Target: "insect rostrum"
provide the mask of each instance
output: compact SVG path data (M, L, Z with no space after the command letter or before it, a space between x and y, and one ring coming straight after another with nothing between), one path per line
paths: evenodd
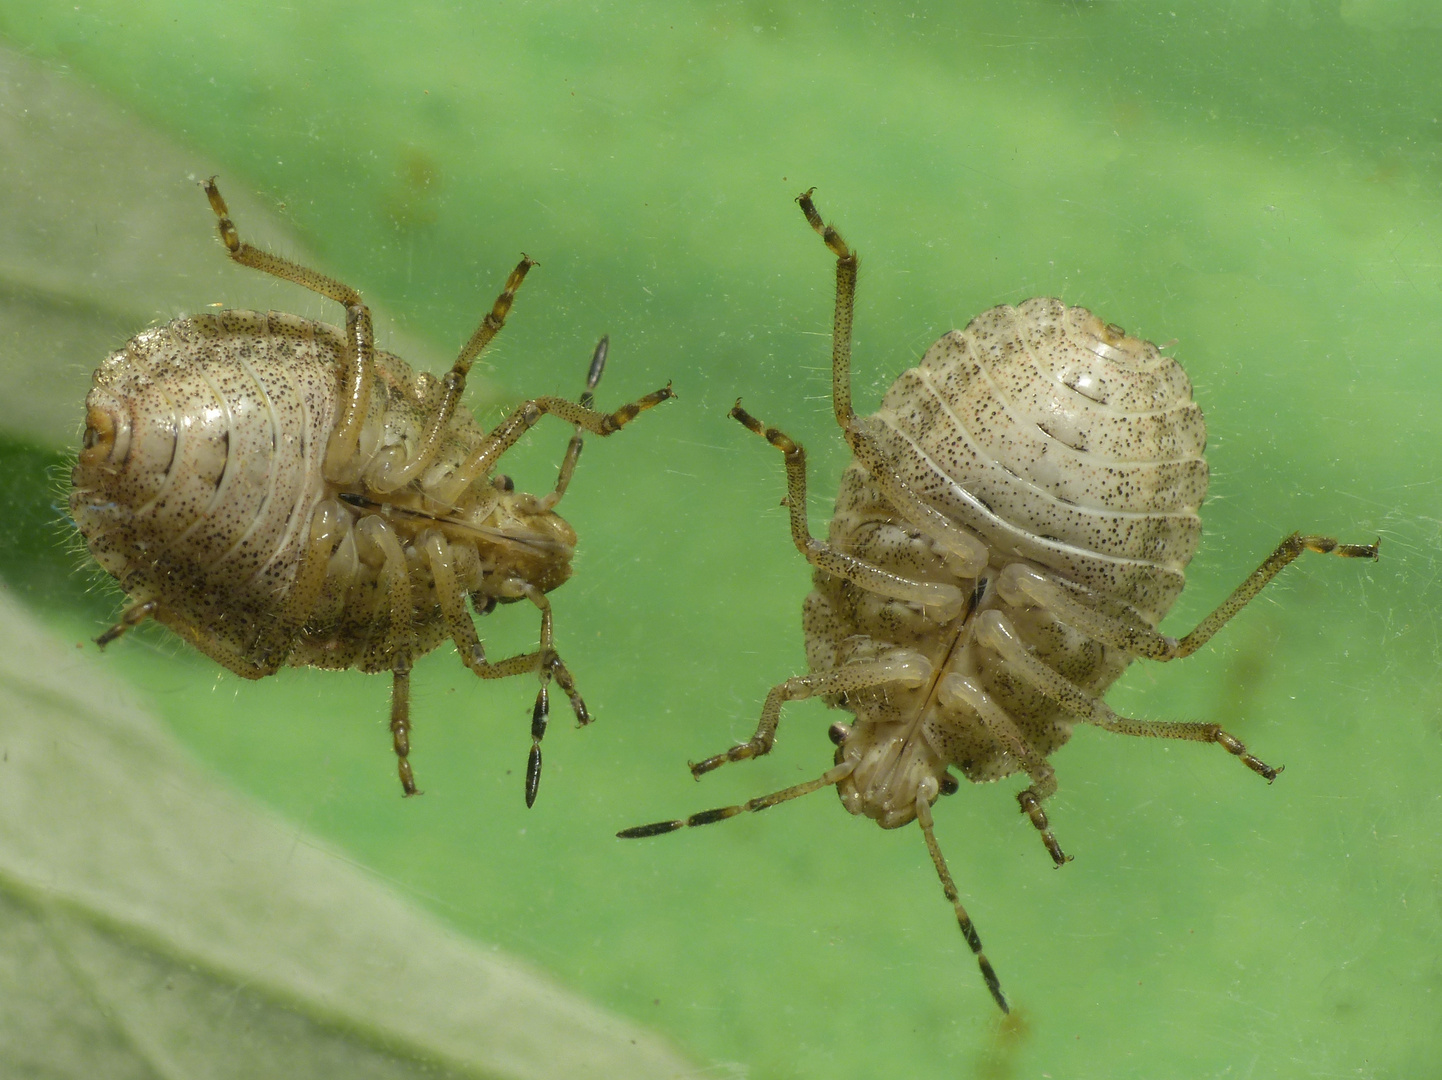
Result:
M374 347L370 312L354 288L241 241L213 179L204 185L226 250L234 261L305 287L345 306L345 330L287 314L231 310L182 318L140 334L101 363L86 401L86 432L72 477L71 514L97 562L119 582L131 601L101 646L148 618L161 622L229 670L257 679L290 664L393 674L390 726L404 793L416 793L409 760L409 675L413 660L449 638L470 670L485 680L529 673L540 677L526 781L528 806L536 796L552 681L568 696L579 724L591 719L554 644L549 592L569 578L576 535L555 510L574 472L585 431L605 437L672 395L670 385L607 414L589 407L606 356L606 338L598 345L580 404L550 396L525 401L489 433L461 406L468 370L502 326L532 261L523 258L448 373L439 380ZM493 470L504 453L546 413L575 426L554 490L542 496L526 495ZM500 603L528 600L541 613L538 649L497 661L488 660L465 601L483 615Z
M937 843L931 806L958 786L950 767L975 783L1024 772L1030 781L1017 798L1057 866L1067 861L1042 806L1058 785L1049 759L1080 721L1120 734L1216 743L1270 782L1278 773L1216 724L1135 720L1112 713L1101 697L1135 657L1172 661L1198 649L1303 550L1375 560L1378 548L1293 533L1189 635L1177 640L1155 630L1183 588L1184 572L1200 537L1199 507L1208 486L1203 418L1178 363L1084 309L1041 298L989 310L936 342L888 391L877 414L858 417L850 404L850 339L858 260L835 229L823 222L808 192L798 199L808 221L838 260L833 336L833 400L836 419L852 452L825 543L810 535L806 514L806 458L801 446L736 406L731 415L783 454L792 540L816 572L802 613L809 672L771 688L752 739L690 766L697 778L723 764L769 753L785 702L816 696L855 715L852 724L833 724L834 766L814 780L737 805L625 830L622 838L650 836L757 811L834 784L845 808L892 829L917 820L943 888L994 999L1005 1012L1007 1003Z

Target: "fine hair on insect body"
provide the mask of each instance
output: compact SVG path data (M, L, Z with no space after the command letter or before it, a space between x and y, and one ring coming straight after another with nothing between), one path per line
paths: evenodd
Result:
M809 191L797 199L808 222L837 260L832 362L834 415L852 453L825 542L810 535L806 509L806 456L801 446L736 405L730 415L783 454L792 541L815 570L802 617L809 671L772 687L753 738L690 766L697 779L721 765L770 753L784 703L816 696L855 717L829 729L836 748L832 767L810 781L733 805L623 830L620 838L646 837L720 821L835 785L844 807L889 829L917 822L946 896L997 1006L1010 1009L935 836L932 805L960 788L952 766L971 782L990 782L1021 771L1030 782L1016 797L1057 867L1068 861L1042 807L1058 786L1049 758L1082 722L1119 734L1215 743L1270 782L1279 774L1218 724L1138 720L1116 715L1102 697L1133 659L1176 660L1200 648L1283 568L1305 551L1375 560L1379 546L1340 543L1329 537L1292 533L1209 615L1180 640L1155 629L1176 600L1200 536L1198 509L1206 492L1205 427L1177 361L1083 309L1044 297L989 310L939 340L890 386L877 413L859 417L851 406L850 353L858 257L816 210Z
M413 660L450 639L464 664L484 680L534 673L541 681L532 716L524 798L531 806L537 793L552 682L565 693L581 726L592 719L554 644L549 592L568 580L577 535L555 511L576 469L584 432L606 437L674 394L669 385L608 413L592 408L592 395L604 370L609 340L597 344L579 403L550 396L526 400L486 432L462 404L468 371L505 323L517 290L535 263L524 255L448 372L438 379L375 347L370 312L356 289L242 241L213 178L203 184L226 252L239 264L293 283L344 306L344 329L288 314L232 310L193 315L143 332L101 363L86 401L86 431L71 480L70 513L98 564L115 578L130 600L116 624L97 639L103 647L146 619L160 622L243 678L261 678L286 665L387 672L392 676L390 731L404 795L417 793L409 758L409 681ZM519 491L495 466L524 433L548 413L575 427L553 490L541 497ZM526 601L541 615L538 648L506 659L488 660L466 601L481 616L500 605Z

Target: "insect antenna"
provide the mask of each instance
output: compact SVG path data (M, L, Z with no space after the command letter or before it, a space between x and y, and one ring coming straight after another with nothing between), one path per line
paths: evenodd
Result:
M533 742L528 758L525 785L525 800L528 808L533 805L537 795L542 763L541 741L545 733L549 717L548 677L542 682L533 710L531 733ZM562 461L554 490L539 502L543 511L551 511L565 494L577 464L583 445L583 435L581 426L576 426ZM609 346L609 335L603 335L597 343L589 366L585 389L580 398L580 405L589 410L594 405L594 392L603 373ZM581 699L571 690L569 692L580 726L590 722L590 718Z
M575 468L583 446L582 428L577 426L569 443L559 471L555 490L543 500L543 509L551 509L563 497ZM588 372L586 388L578 401L583 408L590 409L594 407L594 393L602 376L609 349L609 335L603 335L595 347Z
M745 803L696 813L686 818L660 822L624 829L617 833L617 837L628 839L657 836L684 828L714 823L747 812L757 812L835 784L850 774L855 764L847 762L833 767L816 779L749 800Z
M1009 1005L1001 990L998 976L983 951L979 936L962 902L935 836L930 805L924 794L919 794L916 803L916 815L924 836L927 847L942 884L945 896L953 904L960 930L975 956L987 986L997 1004L1004 1013L1009 1014Z
M603 372L609 346L609 335L603 335L595 348L589 370L586 385L586 389L580 397L580 404L586 408L592 408L594 404L594 392L598 385Z

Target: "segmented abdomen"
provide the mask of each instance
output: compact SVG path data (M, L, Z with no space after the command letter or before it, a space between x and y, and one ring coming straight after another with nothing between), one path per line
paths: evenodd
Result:
M1171 608L1200 537L1199 507L1207 487L1204 422L1181 367L1149 343L1107 327L1095 314L1040 297L1019 307L994 307L932 345L919 366L904 373L889 390L879 411L893 461L927 501L977 534L998 556L1028 559L1098 593L1129 603L1153 625Z
M87 406L108 412L116 428L118 466L103 463L87 475L84 451L76 473L71 512L97 560L132 597L164 597L172 626L230 667L245 663L245 650L294 579L312 508L323 490L322 460L336 413L335 366L341 341L327 326L283 314L227 311L181 319L137 336L98 368Z
M902 373L866 425L899 480L933 507L983 542L990 552L989 567L975 578L959 578L942 551L888 501L866 469L854 461L842 480L830 533L832 545L907 577L954 584L975 601L967 617L950 624L937 623L930 614L819 572L803 613L811 668L818 671L896 647L919 651L933 663L937 680L916 690L898 687L852 697L844 704L861 718L879 723L918 722L942 759L955 762L973 780L994 779L1020 767L974 722L955 722L934 695L937 682L952 672L975 680L1011 717L1034 750L1045 755L1067 739L1071 722L1055 705L1010 677L1000 657L969 638L969 625L986 608L1000 609L1042 662L1098 696L1125 669L1132 656L1092 641L1042 610L1008 604L995 587L999 572L1017 561L1042 571L1091 607L1153 628L1174 603L1201 532L1197 510L1207 488L1204 423L1182 368L1151 345L1058 300L1040 298L992 309L934 343L917 367Z

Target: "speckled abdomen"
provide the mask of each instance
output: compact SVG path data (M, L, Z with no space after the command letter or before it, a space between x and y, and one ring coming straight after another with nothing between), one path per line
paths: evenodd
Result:
M73 482L72 515L96 559L131 597L160 600L156 617L233 671L264 674L266 665L255 653L257 641L289 592L307 544L312 513L325 492L322 457L336 417L340 340L333 328L285 314L231 311L182 319L141 334L101 364L86 404L91 426L112 425L115 451L102 457L93 445L84 449Z

